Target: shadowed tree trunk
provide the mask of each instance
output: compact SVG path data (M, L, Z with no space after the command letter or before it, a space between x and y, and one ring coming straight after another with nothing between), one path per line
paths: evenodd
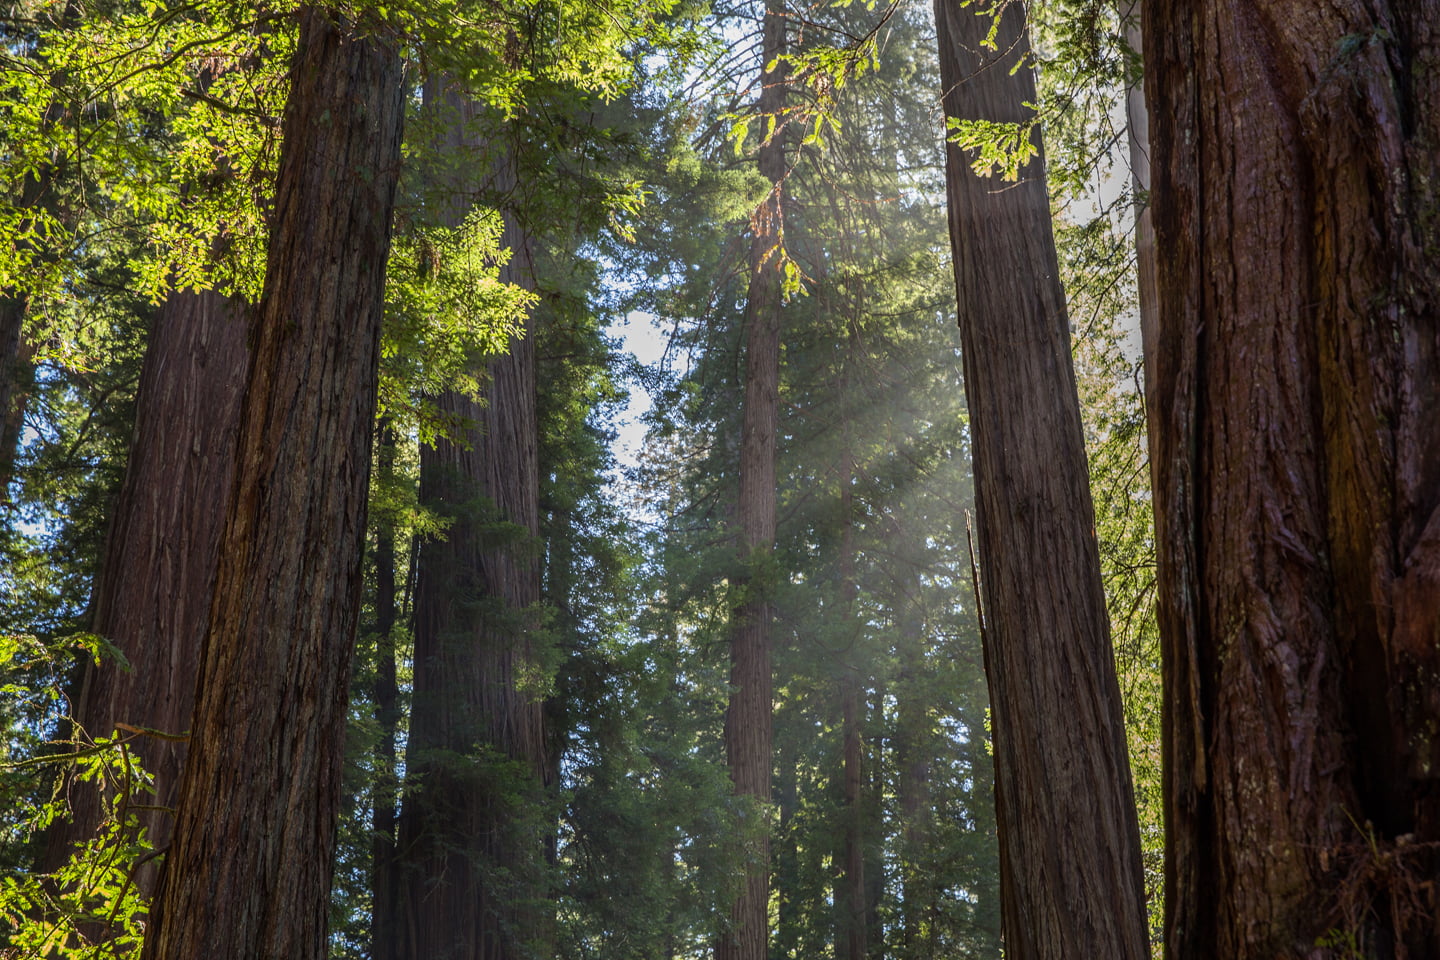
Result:
M1159 566L1159 612L1166 686L1167 956L1174 958L1433 958L1440 930L1440 602L1440 83L1440 4L1433 0L1322 3L1144 0L1146 88L1150 109L1160 322L1153 348L1150 434Z
M976 176L958 146L947 146L948 201L976 485L987 669L992 706L1005 951L1010 960L1052 960L1080 956L1140 960L1148 955L1139 841L1120 702L1102 587L1063 290L1060 285L1041 156L1026 167L1018 184ZM981 46L995 21L954 0L936 0L944 111L949 118L1026 123L1036 95L1021 4L1004 5L993 54Z
M341 778L348 673L357 620L385 272L404 121L399 53L365 37L327 10L307 6L298 12L300 30L285 115L264 290L256 315L240 424L233 493L225 523L171 848L165 863L143 955L152 960L253 960L259 958L318 960L326 956L326 918Z
M34 377L33 347L23 335L26 300L14 297L0 297L0 505L9 504L9 485L14 476L14 463L22 433L25 408Z
M779 130L759 149L759 170L773 188L753 216L745 322L746 352L738 504L739 568L733 582L743 599L732 613L730 695L725 721L726 756L736 794L767 806L771 798L773 676L769 631L774 611L768 597L769 564L776 532L776 437L778 425L782 275L773 253L783 239L781 182L785 171L784 134ZM769 824L751 824L754 847L748 852L742 890L730 912L730 926L717 943L716 960L763 960L767 956L769 925ZM762 73L759 111L778 120L785 103L785 68L775 60L786 52L785 0L767 0L762 42L763 62L777 69Z
M538 445L534 339L528 332L510 342L508 354L489 361L484 404L450 391L438 398L440 409L464 426L458 443L443 439L421 451L421 499L453 519L443 538L426 542L421 549L416 602L413 704L407 766L413 780L400 821L405 916L401 956L410 960L514 960L539 950L550 936L545 875L548 835L544 819L547 760L542 697L526 683L535 663L532 639L540 594ZM512 253L500 279L534 288L529 240L513 216L506 214L502 245ZM457 96L435 93L440 108L452 116L449 138L455 149L475 155L475 105ZM506 197L516 184L512 153L507 148L484 186L486 193ZM451 216L457 224L469 207L457 195Z
M189 731L200 650L207 623L221 531L234 472L234 449L247 363L245 308L220 294L176 291L158 309L140 376L134 430L123 485L112 516L105 554L92 596L92 631L110 641L128 661L125 669L110 661L88 667L73 706L75 721L92 737L109 736L119 723L181 736ZM71 818L55 823L47 838L47 864L53 869L64 863L75 843L94 837L101 820L100 796L92 784L69 783ZM155 794L146 804L174 807L185 751L184 740L149 736L130 746L154 779ZM139 816L154 847L168 845L173 816L151 811ZM137 878L143 890L153 894L154 870L146 869Z

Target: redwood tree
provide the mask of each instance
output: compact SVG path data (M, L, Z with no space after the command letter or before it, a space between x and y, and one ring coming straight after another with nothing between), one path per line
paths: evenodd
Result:
M1064 295L1059 280L1041 153L1013 184L978 176L954 142L947 147L947 190L976 486L986 660L991 695L1005 951L1014 960L1092 956L1137 960L1148 955L1138 832L1095 536ZM944 111L948 118L1018 124L1039 151L1038 135L1026 128L1036 96L1022 5L1002 4L997 21L953 0L936 0ZM994 52L984 46L993 24L997 29Z
M1325 3L1144 0L1146 91L1150 109L1159 300L1150 421L1166 695L1167 955L1173 958L1430 957L1440 936L1440 608L1440 55L1440 1L1342 0Z
M761 174L771 183L771 191L752 216L752 232L745 316L745 370L737 513L739 532L739 570L733 581L742 598L732 613L730 695L725 720L726 756L736 795L756 800L762 809L771 799L773 681L770 630L772 612L767 581L776 532L776 441L778 418L782 276L775 251L783 241L782 183L786 167L782 113L785 102L785 74L777 59L786 52L785 0L767 0L763 25L760 113L775 120L775 129L761 146L758 161ZM730 912L730 925L717 944L716 960L762 960L767 956L769 927L769 823L752 825L755 845L747 857L742 889Z
M348 674L356 626L377 378L378 341L403 118L403 89L400 56L331 10L302 6L273 208L264 291L256 312L236 452L236 474L221 543L174 833L143 956L171 960L277 957L318 960L326 955L326 913L340 781Z
M417 578L413 704L406 764L411 782L399 821L399 867L403 892L399 956L483 960L516 960L549 937L543 874L548 841L540 828L548 766L541 694L525 681L535 673L534 639L540 595L538 446L534 341L528 330L512 340L504 356L477 359L486 388L483 403L453 390L440 395L437 406L459 426L460 436L422 448L420 499L453 520L443 535L422 545ZM430 89L426 97L440 117L450 152L468 159L449 191L450 223L458 224L475 196L510 199L516 187L513 146L498 140L487 144L477 136L480 109L467 98ZM511 257L501 270L502 281L534 288L529 239L511 211L506 213L502 245ZM490 173L482 179L468 172L478 161Z
M72 710L77 723L92 737L108 736L118 724L160 731L131 746L155 781L154 807L173 807L185 753L183 736L190 728L197 666L209 610L210 586L216 570L220 534L234 471L234 447L246 367L244 308L220 294L176 291L158 309L140 376L133 435L124 481L110 521L106 550L92 595L91 630L113 644L127 662L123 668L111 660L88 665ZM99 795L91 785L71 784L71 816L54 824L47 839L49 865L59 867L75 843L94 836L100 821ZM148 810L140 819L156 849L168 845L172 820L168 814ZM140 879L148 890L153 881L148 870Z

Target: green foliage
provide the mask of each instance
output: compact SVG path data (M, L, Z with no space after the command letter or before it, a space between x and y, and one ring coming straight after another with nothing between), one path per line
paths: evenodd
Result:
M432 443L439 434L452 435L457 425L443 421L432 400L447 388L479 400L483 385L480 378L485 358L505 354L511 338L519 334L536 298L532 293L500 279L500 267L511 255L500 244L504 224L496 211L473 210L458 228L416 227L397 235L392 246L387 287L387 313L382 335L379 416L393 419L401 429L417 428L421 443Z
M47 745L66 748L62 754L4 764L10 770L69 767L68 789L99 791L103 814L95 836L76 846L63 864L50 873L10 870L0 876L0 920L3 924L3 956L17 960L32 958L90 958L134 954L143 941L148 905L136 882L137 873L160 853L150 846L140 822L140 812L155 809L149 802L154 788L128 745L150 733L134 730L92 740L80 732L78 738ZM38 835L57 818L67 815L62 797L49 800L26 799L16 809L16 821L7 828ZM20 649L34 644L11 639L0 648L8 671ZM13 695L16 686L7 684L6 695Z
M1016 182L1027 163L1039 155L1037 123L1009 123L985 120L970 120L947 118L949 133L948 139L963 149L975 152L971 167L978 176L993 176L998 172L1005 181Z

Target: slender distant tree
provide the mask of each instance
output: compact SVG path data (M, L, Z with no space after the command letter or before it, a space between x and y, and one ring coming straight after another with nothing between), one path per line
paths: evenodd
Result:
M945 115L953 120L1008 125L1037 155L1013 185L976 174L957 142L946 147L949 214L975 475L987 670L991 695L1005 954L1018 960L1052 960L1079 955L1139 959L1148 955L1138 832L1094 529L1064 294L1060 285L1038 134L1029 125L1035 87L1022 4L1002 3L983 16L956 0L935 2Z
M370 886L372 897L370 928L372 959L385 960L397 956L400 913L398 864L395 856L398 792L396 773L399 727L402 717L398 676L397 625L397 525L393 516L380 516L375 523L374 573L375 585L374 610L375 622L376 664L372 690L378 739L375 749L375 796L371 811ZM393 423L383 416L379 425L376 455L377 483L384 489L393 489L399 440Z
M1167 956L1171 958L1416 958L1434 956L1440 940L1440 686L1440 339L1440 45L1440 4L1430 0L1305 4L1144 1L1145 80L1150 122L1159 301L1149 421L1160 580L1159 603L1166 690Z
M112 512L105 553L91 600L91 627L124 657L123 665L109 658L88 664L72 707L74 721L91 737L108 737L118 725L156 731L131 747L154 779L153 807L170 809L175 803L194 698L194 687L226 504L234 473L234 447L246 367L246 312L242 303L213 292L175 291L157 311L140 376L134 428L123 485ZM47 839L49 866L62 865L75 843L95 835L101 819L101 797L93 784L70 784L70 816L54 823ZM163 849L169 843L172 815L156 808L140 816L152 846ZM145 870L137 879L148 894L153 892L153 871Z
M745 314L745 370L737 510L739 569L733 581L741 599L731 614L731 694L725 718L726 755L736 794L757 801L757 811L769 805L771 797L773 676L771 646L770 560L776 533L776 451L778 420L783 279L777 250L784 241L782 184L786 166L784 126L785 87L786 9L784 0L767 0L763 22L761 91L757 111L768 120L769 134L759 149L759 169L771 188L753 215ZM748 854L742 889L730 913L730 925L717 944L716 960L762 960L767 956L769 935L769 838L767 825L751 824L755 847Z
M143 953L150 959L279 957L316 960L325 957L327 903L339 794L348 674L357 621L385 273L400 155L404 94L399 54L329 8L302 7L284 120L263 294L256 310L237 445L236 474L221 543L174 832Z

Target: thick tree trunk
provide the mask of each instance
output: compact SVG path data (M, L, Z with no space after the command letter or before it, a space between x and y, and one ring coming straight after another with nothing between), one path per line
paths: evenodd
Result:
M768 805L771 795L773 677L769 630L773 614L768 595L769 564L776 531L776 437L778 426L782 276L772 253L783 238L781 184L785 172L784 133L779 131L760 147L759 168L773 189L754 215L745 321L746 350L738 508L740 569L733 581L743 598L733 612L731 628L731 693L724 724L727 759L736 794ZM755 846L748 853L742 890L730 912L730 926L717 945L716 960L764 960L768 951L769 859L768 824L752 824ZM764 65L773 65L786 48L785 0L767 0L762 46ZM763 74L759 112L778 119L785 102L785 78L782 64Z
M326 915L340 784L348 673L357 620L385 272L403 121L400 57L319 8L299 11L300 37L291 72L264 290L257 312L239 431L233 493L223 534L174 833L145 947L146 959L318 960L326 956Z
M92 630L113 643L129 663L125 669L110 661L88 666L72 711L79 726L92 737L109 736L119 723L181 736L190 729L197 668L208 617L221 531L234 473L235 444L247 362L245 308L217 293L174 292L158 310L140 375L134 431L123 485L111 519L105 556L92 594ZM71 817L51 827L46 860L52 869L63 863L76 843L94 836L101 819L100 796L91 784L69 784ZM185 754L184 740L148 737L130 747L154 778L155 796L144 803L173 808ZM154 847L163 849L169 842L173 815L151 811L139 817ZM137 879L144 891L153 892L154 875L147 869Z
M532 637L540 594L538 445L534 339L528 333L511 341L507 355L491 360L484 404L450 392L438 399L443 411L465 425L460 442L440 440L421 455L421 499L453 518L445 536L422 546L416 601L414 696L407 764L413 783L400 819L405 920L401 956L409 960L514 960L542 947L549 935L544 874L548 832L541 828L548 768L542 698L524 680L535 664ZM506 215L503 243L512 256L502 271L503 281L534 287L528 238L512 216ZM458 116L454 128L457 148L467 142L466 124L475 107L448 96L441 101ZM509 158L501 160L491 191L504 197L515 184Z
M947 147L947 182L967 398L975 465L987 670L991 694L1006 956L1018 960L1095 956L1137 960L1148 955L1138 832L1098 558L1064 298L1059 279L1041 157L1015 185L977 177L954 144ZM1022 6L1009 3L1000 18L996 54L981 47L993 22L952 0L936 0L936 10L946 117L1022 123L1035 96Z
M1433 957L1440 933L1440 605L1440 175L1440 1L1326 3L1145 0L1146 87L1150 108L1160 306L1150 421L1166 695L1167 955L1173 958Z

